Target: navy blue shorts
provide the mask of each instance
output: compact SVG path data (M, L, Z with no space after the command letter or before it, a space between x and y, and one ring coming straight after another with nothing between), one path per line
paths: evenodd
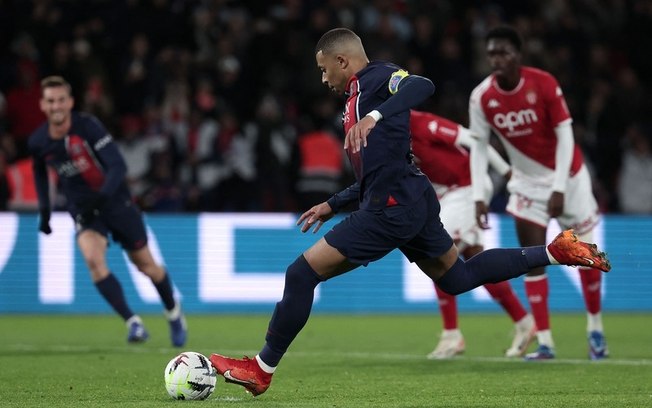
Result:
M95 218L87 228L96 231L106 237L110 234L114 241L119 243L124 249L128 251L140 249L147 244L147 233L141 212L134 203L130 200L119 201L115 200L104 206L99 216Z
M352 263L366 266L370 262L380 259L393 250L397 248L412 262L439 257L448 251L453 244L453 240L445 229L439 217L440 205L432 188L427 188L421 198L413 204L408 206L398 205L385 208L381 210L359 210L352 213L330 230L324 237L327 243L337 249Z

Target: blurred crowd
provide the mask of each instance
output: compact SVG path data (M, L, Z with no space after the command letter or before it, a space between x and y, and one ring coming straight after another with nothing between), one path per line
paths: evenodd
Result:
M370 58L390 60L432 80L438 89L424 108L468 126L467 106L470 92L489 72L485 59L483 38L488 29L503 22L514 25L524 37L524 62L552 72L560 81L574 120L574 130L594 177L594 187L602 212L652 213L652 2L648 0L508 0L504 1L408 0L251 0L54 0L0 1L0 176L0 207L21 209L21 197L9 198L21 184L20 169L28 157L25 140L44 119L38 107L41 77L62 74L72 85L77 109L95 114L110 129L126 158L131 189L142 208L148 211L300 211L352 183L352 175L342 154L341 101L322 85L314 60L314 44L326 30L339 26L350 27L362 37Z

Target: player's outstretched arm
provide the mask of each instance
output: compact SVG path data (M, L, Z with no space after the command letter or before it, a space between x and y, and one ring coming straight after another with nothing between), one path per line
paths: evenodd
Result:
M301 225L301 231L305 233L307 231L313 226L314 226L312 233L316 233L320 229L323 224L334 216L334 213L328 202L324 202L312 207L301 215L296 224L297 226Z

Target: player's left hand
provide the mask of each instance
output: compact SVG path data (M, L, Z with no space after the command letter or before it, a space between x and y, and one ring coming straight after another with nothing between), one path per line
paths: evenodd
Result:
M483 201L475 201L476 215L476 221L478 226L483 230L490 229L490 226L488 222L488 209L487 204Z
M52 230L49 223L50 219L50 211L48 210L40 210L39 215L39 231L43 232L44 234L48 235L52 233Z
M376 120L370 116L365 116L350 128L346 135L344 145L344 149L350 149L351 153L356 153L360 151L362 147L367 147L367 138L370 132L376 126Z
M320 229L323 224L334 216L332 209L326 201L313 207L301 215L296 224L298 226L302 224L301 228L301 232L306 232L314 225L312 232L315 233Z
M564 205L564 193L555 191L551 195L548 204L548 213L550 217L555 218L559 216L563 213Z

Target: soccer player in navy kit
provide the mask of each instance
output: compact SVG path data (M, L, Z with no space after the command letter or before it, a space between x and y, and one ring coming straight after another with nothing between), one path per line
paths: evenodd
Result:
M121 285L108 268L105 257L109 234L120 243L136 267L151 279L166 309L165 314L169 322L172 345L179 347L185 344L187 333L185 320L179 303L174 299L172 285L166 270L155 262L147 244L147 235L142 216L133 202L125 180L126 165L110 134L95 116L71 111L74 104L69 83L63 77L51 76L41 81L42 94L40 105L48 120L32 134L29 140L29 148L33 158L34 177L38 195L40 216L38 229L47 235L52 232L49 223L51 213L46 166L54 168L57 172L63 192L67 200L68 210L75 221L78 245L90 271L93 282L102 296L125 321L128 328L128 341L133 343L142 342L149 337L140 317L132 312L125 299Z
M459 294L489 282L498 282L525 274L533 267L555 263L582 265L591 262L606 271L610 269L609 261L597 248L578 241L571 231L562 232L549 246L509 249L494 249L482 252L466 262L459 258L456 246L439 219L439 205L429 180L414 164L411 153L409 131L410 109L420 104L435 91L431 80L410 74L393 64L384 62L369 62L359 36L347 29L338 28L325 33L316 45L316 62L322 73L322 82L335 92L347 96L343 121L346 137L344 147L355 171L356 183L322 203L313 207L301 215L297 222L303 233L311 229L314 233L341 208L355 200L359 200L359 210L350 214L287 267L283 297L277 304L269 324L264 347L254 358L235 359L216 354L210 355L211 362L226 381L242 385L255 396L267 391L277 365L293 340L306 323L311 311L314 289L319 283L379 259L398 248L443 290L451 294Z

